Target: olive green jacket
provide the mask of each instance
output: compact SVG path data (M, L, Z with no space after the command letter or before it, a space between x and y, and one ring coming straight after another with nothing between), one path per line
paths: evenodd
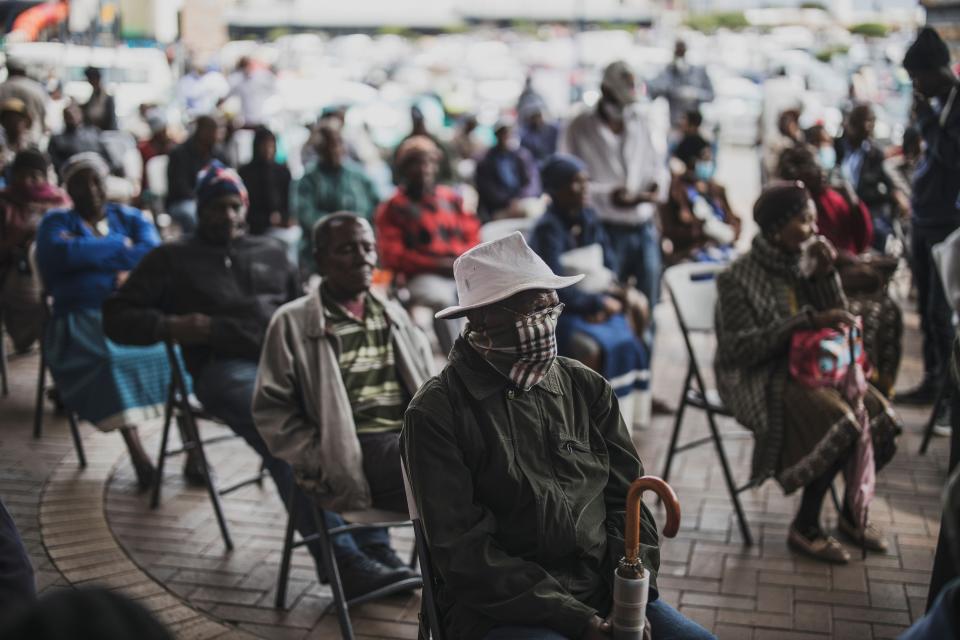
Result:
M451 352L449 365L420 389L406 411L401 446L438 580L438 602L450 640L471 640L483 637L494 626L527 625L548 627L571 638L579 638L594 614L605 615L610 610L613 571L622 554L626 496L630 483L644 472L621 416L615 394L602 377L573 360L558 358L542 382L528 392L518 391L460 337ZM641 538L643 563L652 571L652 586L659 566L656 528L651 514L644 506Z

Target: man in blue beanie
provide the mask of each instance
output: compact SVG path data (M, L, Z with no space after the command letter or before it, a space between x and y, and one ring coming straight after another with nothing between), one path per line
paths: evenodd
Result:
M912 196L912 241L913 267L923 339L924 378L920 386L904 394L898 394L896 401L903 404L929 404L933 402L938 387L945 378L953 334L950 309L932 257L932 247L941 242L960 226L960 108L957 94L960 83L950 67L950 55L946 45L934 29L925 26L905 54L903 65L911 77L915 96L913 108L917 126L925 143L925 151L914 173Z
M139 264L119 291L103 305L104 330L113 341L125 344L144 345L170 339L180 344L186 365L193 379L195 394L208 412L222 420L257 452L274 481L285 505L289 505L291 491L298 502L298 530L303 538L316 532L309 498L296 486L292 466L272 454L254 424L251 410L259 358L267 327L277 308L301 295L302 289L282 243L274 238L246 234L247 190L237 173L215 160L199 173L196 188L198 217L195 235L155 248ZM349 599L408 576L376 563L365 562L357 547L364 544L363 536L344 534L332 539L344 589ZM344 524L336 513L324 512L330 527ZM308 544L320 571L319 548Z

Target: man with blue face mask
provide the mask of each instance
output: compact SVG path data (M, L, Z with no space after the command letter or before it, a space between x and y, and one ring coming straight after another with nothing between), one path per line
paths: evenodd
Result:
M885 167L885 153L872 137L877 116L869 104L858 104L848 114L842 137L836 140L833 157L843 179L850 184L857 196L869 209L874 225L874 249L884 252L888 238L893 234L893 216L896 212L897 200L896 187Z
M548 640L609 638L613 572L623 541L626 496L630 482L644 473L610 385L598 374L575 361L557 356L556 325L562 309L556 290L577 284L584 276L558 277L527 245L519 232L503 239L482 244L464 253L454 265L459 304L437 313L442 318L466 316L469 323L452 350L445 370L422 386L405 412L401 449L438 582L435 594L448 637L464 640ZM712 639L712 635L661 601L652 576L650 601L646 611L653 638ZM643 563L655 577L659 562L656 528L651 513L643 507L641 533Z
M741 225L740 218L732 211L724 187L715 181L716 166L710 143L697 134L683 138L674 151L674 157L682 163L683 170L673 176L670 189L670 198L662 213L661 222L663 235L669 242L669 251L664 253L669 264L689 260L703 262L722 262L734 258L733 244L739 236Z

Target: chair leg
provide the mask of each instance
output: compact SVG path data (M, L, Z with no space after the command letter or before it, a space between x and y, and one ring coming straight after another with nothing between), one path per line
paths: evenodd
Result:
M68 411L68 419L71 433L74 444L79 462L80 468L86 468L87 464L82 441L79 432L77 417L75 413L71 411Z
M925 455L929 446L933 433L937 417L945 396L947 382L942 379L939 385L934 403L928 420L925 426L923 438L919 451L919 455Z
M44 408L43 404L46 382L46 366L45 351L41 336L40 349L40 357L36 395L33 435L34 439L39 439L42 435L43 412Z
M688 369L687 376L683 387L680 401L678 407L668 451L663 473L661 477L667 483L669 476L676 449L678 442L683 419L687 403L687 397L692 375L692 371Z
M0 396L5 397L9 396L8 379L8 368L6 348L6 342L3 336L3 327L2 318L0 318Z
M205 480L206 485L223 539L227 551L232 551L234 547L229 532L227 523L223 512L219 494L216 488L205 454L203 446L199 439L194 441L193 446L198 452L198 457ZM197 433L195 427L192 432Z
M753 546L753 539L739 498L739 494L733 479L730 467L720 436L716 423L713 411L707 409L706 412L712 436L721 465L724 476L734 507L745 546Z
M319 536L322 559L333 597L332 605L336 610L342 638L346 640L355 640L349 615L347 600L343 590L338 568L326 522L317 508L312 507L313 515Z
M284 610L293 545L295 525L295 521L297 517L297 502L295 498L295 493L291 492L287 507L288 513L288 520L285 533L275 601L275 608Z
M174 409L174 392L172 388L168 391L168 398L165 406L164 417L160 448L158 455L156 472L150 506L153 510L159 506L162 483L167 451L169 436Z

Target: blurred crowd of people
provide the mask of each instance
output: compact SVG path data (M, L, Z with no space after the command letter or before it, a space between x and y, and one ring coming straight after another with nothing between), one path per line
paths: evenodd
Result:
M157 109L145 104L140 139L118 129L114 102L97 69L87 69L91 99L61 104L62 126L49 127L53 98L12 58L0 89L0 313L17 352L27 352L40 339L63 407L104 430L120 430L142 487L152 486L157 471L139 441L136 425L162 414L172 364L162 342L176 344L197 398L257 452L287 505L303 501L296 527L305 538L316 531L309 506L320 507L329 526L343 524L340 512L368 506L405 511L400 471L402 446L423 511L451 597L454 628L472 621L498 638L497 628L529 622L548 629L533 638L606 637L610 625L595 615L610 604L595 558L577 569L585 587L571 599L558 579L575 570L549 558L518 561L536 531L490 542L521 504L544 506L488 467L477 473L422 436L458 440L451 427L464 407L444 404L456 396L468 407L500 387L532 421L550 422L535 406L547 406L563 419L587 415L605 430L560 442L572 455L603 440L604 455L572 464L587 478L607 464L598 491L623 491L614 476L642 470L629 442L629 427L646 428L654 412L672 410L650 396L657 306L663 269L686 261L730 265L718 279L717 370L723 402L757 436L753 480L777 479L785 491L803 490L802 505L788 532L791 548L821 560L846 564L851 555L819 525L820 506L834 476L846 467L859 426L835 389L811 389L788 377L789 342L794 331L848 328L860 319L872 371L866 397L877 469L893 457L900 424L891 405L902 352L903 319L890 285L902 263L913 273L923 336L924 379L896 402L930 404L946 381L953 336L952 311L932 250L960 227L960 108L946 47L933 30L923 30L903 61L917 91L913 120L897 148L884 148L873 139L875 116L869 104L852 104L836 137L819 124L801 131L799 106L782 109L758 156L765 185L752 213L760 233L746 244L743 221L717 177L723 154L704 128L700 107L715 95L705 69L687 62L684 42L677 42L672 63L646 89L669 103L670 129L656 128L634 71L622 60L604 68L597 103L563 122L554 120L531 82L485 140L474 115L462 116L451 138L430 130L421 108L412 107L409 136L381 155L390 162L395 189L385 194L362 160L367 142L347 135L344 106L321 113L303 149L283 149L263 118L263 101L272 93L272 74L243 58L229 79L189 70L176 90L193 122L182 140ZM358 595L411 576L380 530L337 536L335 553L347 596ZM469 487L473 471L481 502L500 492L486 511L452 517L423 496L429 486ZM839 533L866 550L885 551L885 534L844 505ZM711 637L664 604L652 626L692 638ZM469 419L502 426L517 419L511 411L485 404ZM529 395L542 387L555 395L576 389L593 403L580 407ZM576 539L581 531L555 504L543 516ZM240 98L242 117L228 121L217 107L226 94ZM478 544L456 552L444 546L458 526ZM183 469L189 482L203 482L202 463L191 452ZM434 320L429 342L414 321L417 308L429 309ZM492 562L510 575L478 580L491 562L484 553L511 557ZM489 277L502 288L470 304ZM299 176L287 164L291 153L305 160ZM582 364L552 364L557 352ZM451 363L434 382L437 358ZM579 559L590 553L574 544L566 551ZM491 519L482 532L463 523ZM544 473L531 458L532 479ZM534 491L553 491L535 478Z

